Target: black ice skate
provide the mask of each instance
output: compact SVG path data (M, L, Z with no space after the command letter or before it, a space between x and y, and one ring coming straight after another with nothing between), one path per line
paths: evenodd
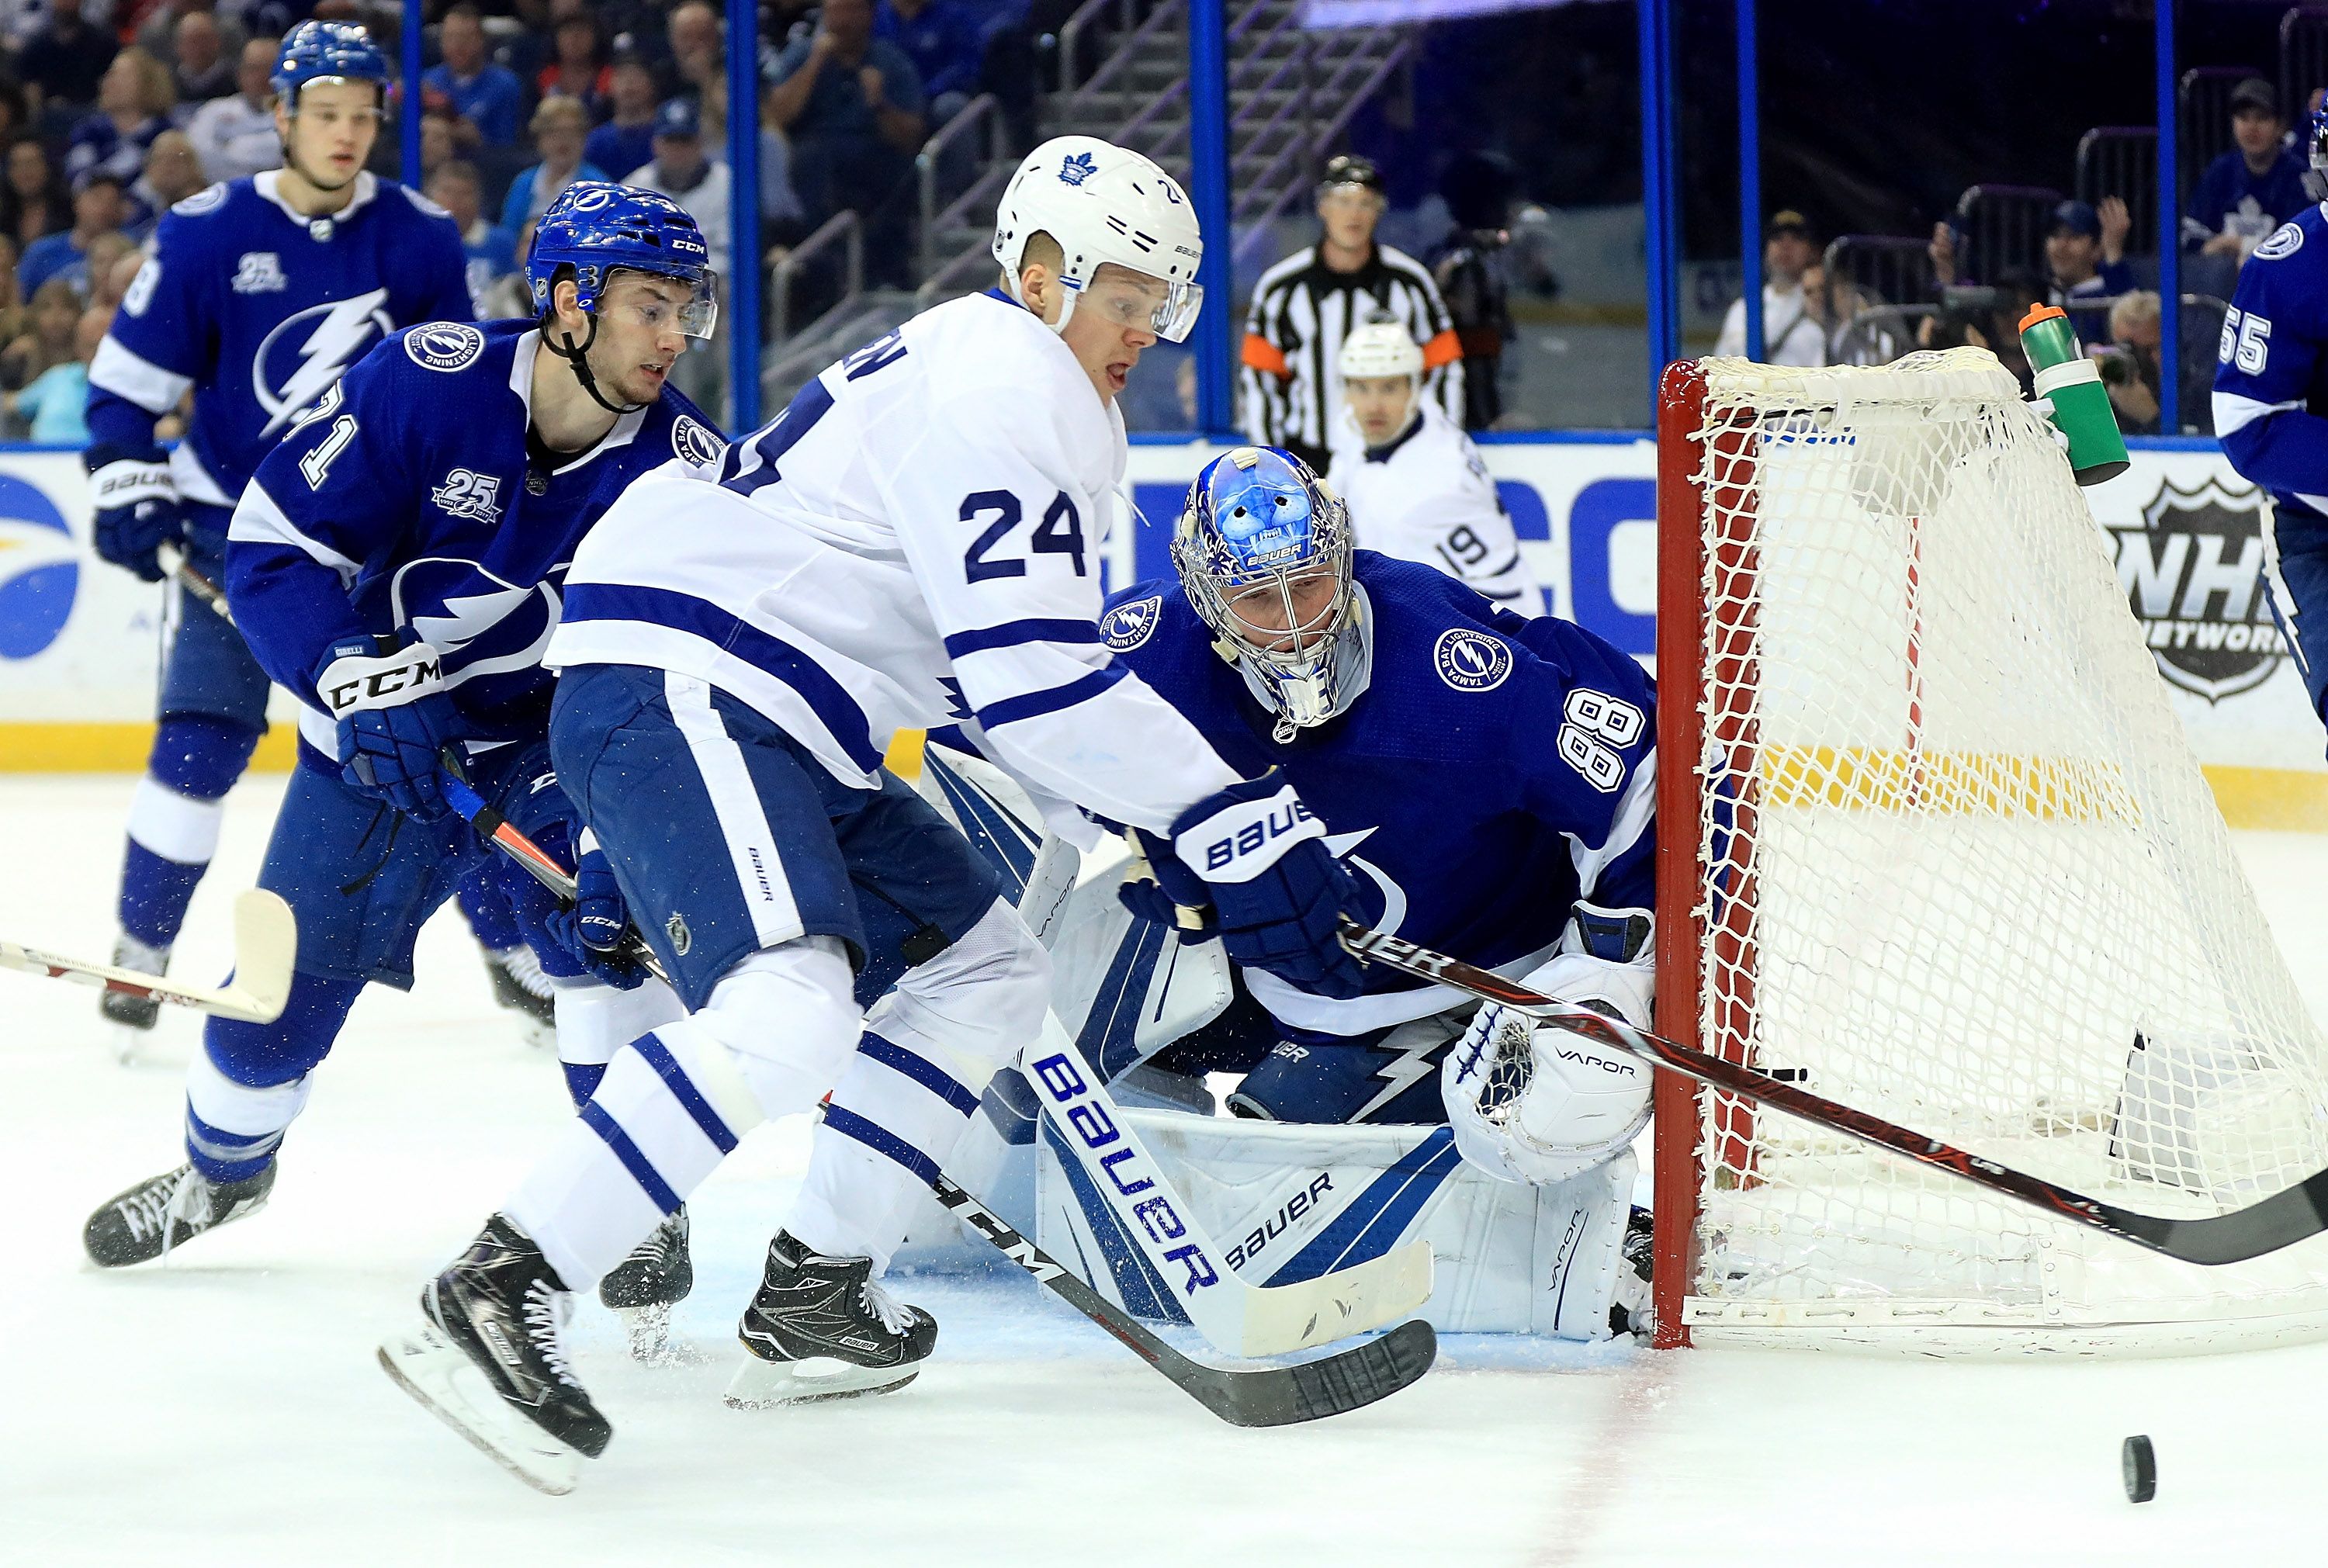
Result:
M572 1373L561 1336L572 1298L536 1246L506 1216L496 1215L460 1259L425 1287L420 1301L428 1326L380 1346L380 1361L391 1378L481 1450L541 1491L562 1495L576 1484L581 1458L603 1453L612 1429Z
M679 1358L669 1331L672 1307L689 1295L693 1282L687 1214L683 1206L658 1225L628 1256L600 1282L599 1297L604 1305L617 1311L624 1324L634 1358L651 1364L663 1364Z
M157 1000L108 990L99 997L100 1014L109 1020L134 1031L151 1031L155 1026L162 1005ZM171 952L170 946L152 947L125 933L117 939L110 962L116 967L157 977L165 976ZM126 1046L120 1053L125 1061L133 1051Z
M101 1267L119 1268L155 1259L197 1235L255 1213L264 1207L277 1174L271 1160L257 1175L238 1183L213 1183L187 1164L135 1186L98 1208L84 1225L84 1244L90 1260Z
M911 1382L934 1347L937 1325L926 1311L897 1302L871 1275L868 1258L830 1258L812 1253L786 1232L771 1243L763 1283L743 1318L738 1333L750 1357L730 1383L724 1399L733 1407L750 1409L882 1393Z
M556 1048L554 991L531 949L523 944L503 951L482 949L498 1007L519 1015L521 1035L527 1044L544 1049Z
M1610 1314L1612 1334L1647 1337L1655 1326L1651 1310L1654 1244L1651 1210L1635 1205L1629 1210L1626 1233L1620 1244L1622 1260Z

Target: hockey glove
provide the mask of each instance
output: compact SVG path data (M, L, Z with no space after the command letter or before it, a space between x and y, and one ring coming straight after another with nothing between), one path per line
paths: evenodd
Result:
M420 822L437 821L448 810L438 784L438 751L458 733L457 713L444 690L437 650L425 642L411 643L387 653L377 653L373 638L355 634L333 643L317 667L314 680L322 706L337 722L337 748L343 781Z
M575 904L547 916L542 925L550 936L595 978L620 991L634 990L648 977L646 970L623 949L629 925L627 906L610 866L594 834L586 827L578 833Z
M93 530L96 551L103 559L130 571L147 582L160 582L165 575L157 554L164 544L180 542L183 538L184 514L163 455L157 446L131 451L101 443L89 448L83 456L90 475L94 516Z
M1238 962L1264 970L1300 990L1332 998L1356 997L1366 986L1363 966L1338 941L1338 917L1355 907L1354 887L1347 871L1324 843L1324 824L1303 805L1281 769L1273 768L1259 778L1234 785L1188 809L1173 825L1169 847L1142 835L1161 891L1177 905L1213 909L1228 957Z

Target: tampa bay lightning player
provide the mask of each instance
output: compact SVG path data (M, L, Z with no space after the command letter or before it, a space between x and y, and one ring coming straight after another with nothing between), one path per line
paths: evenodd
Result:
M1517 617L1433 568L1353 548L1346 508L1296 457L1248 446L1213 461L1194 484L1171 548L1178 581L1143 584L1114 596L1101 625L1109 647L1242 772L1281 768L1354 873L1364 921L1513 976L1543 991L1647 1024L1652 973L1654 692L1637 662L1567 620ZM1206 1031L1201 1061L1183 1056L1177 1066L1247 1071L1230 1107L1242 1115L1305 1122L1438 1122L1452 1116L1463 1151L1497 1174L1526 1181L1566 1180L1588 1143L1612 1155L1646 1121L1648 1072L1638 1068L1640 1120L1564 1137L1558 1168L1499 1117L1478 1115L1478 1051L1442 1085L1434 1069L1470 1023L1479 1041L1497 1027L1456 993L1374 966L1361 995L1331 998L1247 965L1239 1009ZM1122 895L1136 911L1173 926L1176 914L1152 882L1131 881Z
M545 969L574 984L559 991L559 1047L577 1103L587 1099L614 1047L680 1011L666 987L639 980L601 952L620 938L620 914L602 921L613 883L550 775L545 740L553 678L538 662L559 615L561 583L580 540L634 476L666 463L716 463L723 446L705 417L666 384L688 339L709 336L715 310L707 247L694 221L664 196L598 181L563 191L540 221L526 268L540 319L424 324L389 338L351 371L261 463L232 518L224 575L234 615L265 673L301 698L299 756L258 881L291 904L300 939L289 1005L272 1025L211 1019L188 1074L184 1164L127 1191L91 1216L83 1240L100 1266L137 1263L263 1205L275 1179L277 1150L355 999L369 981L408 988L417 931L488 852L442 798L439 753L458 741L477 793L583 876L578 920L565 923L520 876L506 878Z
M164 546L183 550L192 571L219 582L230 515L257 465L294 421L385 334L425 321L470 319L460 233L442 210L402 186L362 172L380 127L388 62L361 26L307 21L284 39L271 78L284 167L197 192L162 216L152 255L139 270L91 364L87 410L96 549L105 559L158 582ZM162 973L193 892L215 849L226 795L265 729L268 677L223 615L179 596L159 693L159 728L128 825L115 962ZM154 429L191 389L194 404L186 439L165 459ZM148 1000L107 996L106 1015L136 1028L152 1028L157 1009Z
M2221 333L2212 403L2216 431L2226 457L2238 473L2270 493L2264 518L2264 577L2273 614L2289 643L2316 712L2328 720L2328 202L2305 210L2263 241L2242 268ZM2312 115L2307 129L2314 194L2320 195L2328 178L2328 111Z

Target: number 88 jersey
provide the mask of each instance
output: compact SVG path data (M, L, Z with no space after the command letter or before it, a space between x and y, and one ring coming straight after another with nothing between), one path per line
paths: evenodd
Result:
M961 724L1027 783L1115 822L1162 831L1187 806L1239 780L1188 723L1112 657L1100 634L1099 550L1125 460L1124 427L1064 342L1016 302L994 292L941 305L825 370L772 423L736 444L711 472L673 464L641 478L610 510L576 554L547 664L626 663L701 678L766 714L842 781L870 788L893 731Z

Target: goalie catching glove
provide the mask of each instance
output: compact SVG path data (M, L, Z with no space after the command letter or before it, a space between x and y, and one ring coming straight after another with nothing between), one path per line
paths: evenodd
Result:
M437 821L448 810L437 783L438 754L459 732L457 714L444 689L439 652L427 642L414 642L383 653L371 636L352 635L334 642L316 668L314 683L323 709L337 722L337 756L344 782L421 822Z
M99 443L89 448L83 457L90 477L94 546L100 558L149 582L159 582L166 576L158 559L162 545L181 542L184 536L184 513L164 454L155 446L134 451Z
M1647 1063L1523 1012L1491 1003L1480 1006L1441 1069L1441 1090L1458 1150L1468 1161L1507 1181L1545 1186L1566 1182L1615 1157L1638 1136L1649 1120L1652 1070ZM1524 986L1574 1007L1648 1028L1654 973L1650 916L1641 910L1607 911L1582 902L1575 906L1558 953L1522 980Z
M1218 934L1231 960L1269 972L1294 986L1324 997L1345 998L1360 995L1366 982L1362 964L1339 944L1339 915L1355 908L1354 887L1347 871L1324 843L1324 824L1307 809L1278 767L1228 788L1191 807L1172 824L1169 840L1133 829L1155 884L1128 881L1120 896L1136 914L1180 925L1162 902L1198 914L1205 934Z

